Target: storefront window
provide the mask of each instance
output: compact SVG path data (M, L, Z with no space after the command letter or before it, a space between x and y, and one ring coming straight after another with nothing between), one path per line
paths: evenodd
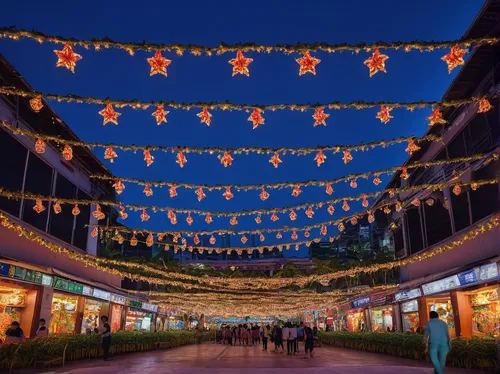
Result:
M411 332L416 333L420 325L419 315L418 310L418 300L413 300L401 304L402 319L403 331L406 332Z
M111 313L111 324L110 322L111 331L119 331L121 328L121 322L122 316L123 306L115 304L112 304Z
M77 313L78 297L64 294L54 293L52 301L52 317L50 322L49 331L51 334L62 333L73 333L75 330Z
M472 326L473 334L477 336L482 336L495 337L499 336L498 326L500 326L500 303L499 298L500 288L498 289L492 289L480 290L470 296L470 303L473 310L472 321Z
M372 331L377 332L384 332L392 330L393 326L392 306L384 306L382 307L372 308L371 313Z
M0 338L4 340L6 331L10 326L12 322L16 321L22 324L23 322L22 313L27 304L27 291L23 289L9 286L0 286Z
M99 301L92 299L87 298L85 301L81 331L81 333L90 333L94 331L99 327L100 321L100 316L103 315L107 316L108 315L106 307L109 303Z
M348 330L352 332L364 331L365 329L364 309L357 309L355 310L351 310L346 313L347 317L347 320Z
M451 300L449 296L442 296L444 297L439 297L432 299L428 302L428 311L436 311L438 314L440 319L445 322L448 326L450 337L455 337L455 324Z
M151 331L153 317L152 313L144 312L138 309L130 308L127 314L125 330L130 331Z

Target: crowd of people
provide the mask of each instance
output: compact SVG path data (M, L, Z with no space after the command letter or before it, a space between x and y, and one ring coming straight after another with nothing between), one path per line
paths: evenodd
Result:
M289 322L282 324L272 324L274 325L265 324L261 326L252 323L248 324L231 325L222 325L217 331L216 337L217 343L232 345L249 346L253 346L262 344L263 351L267 351L269 342L274 345L274 352L284 353L286 348L287 355L291 356L300 354L300 344L304 343L304 350L305 358L314 356L313 352L318 340L318 330L316 326L312 328L304 325L304 323L296 324Z

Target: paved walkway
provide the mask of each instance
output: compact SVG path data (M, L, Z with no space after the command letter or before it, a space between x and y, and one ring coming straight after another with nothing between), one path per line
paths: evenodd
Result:
M117 356L113 360L105 362L101 360L79 361L67 364L66 368L55 369L50 373L84 374L110 374L115 373L126 374L152 374L156 373L169 374L197 374L201 373L218 374L242 374L246 373L259 374L311 373L318 374L334 373L351 374L364 374L373 373L388 374L395 373L399 374L406 373L433 373L430 363L394 357L351 350L328 347L316 348L316 357L312 359L304 359L301 351L301 355L291 357L284 354L269 352L263 352L260 347L226 346L211 343L207 344L186 346L174 349ZM447 374L461 374L484 373L479 371L456 369L448 369Z

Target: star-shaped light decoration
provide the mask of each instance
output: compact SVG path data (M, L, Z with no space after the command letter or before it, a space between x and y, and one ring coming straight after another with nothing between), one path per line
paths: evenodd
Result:
M170 198L174 198L174 197L178 196L178 194L176 190L177 187L173 185L170 185L169 190L169 196Z
M194 221L192 217L191 216L190 212L188 212L188 217L187 215L186 222L187 222L190 227Z
M233 216L230 220L230 224L233 226L238 224L238 221L236 216Z
M333 188L331 184L327 184L326 187L325 191L328 195L332 195L334 192Z
M114 163L114 159L118 157L117 153L114 150L112 146L108 146L110 147L106 148L104 155L104 159L106 159L110 160L111 163Z
M327 229L326 225L322 225L321 228L320 233L322 236L326 236L327 234Z
M371 77L375 74L380 71L386 73L385 62L389 57L386 55L380 53L377 47L375 49L371 57L364 61L364 63L369 69L370 78Z
M326 119L331 115L324 112L324 108L320 107L322 108L316 108L315 112L312 117L315 121L313 125L313 127L315 127L319 125L322 125L326 126Z
M415 152L421 149L422 148L418 146L413 139L409 139L408 141L408 145L406 149L404 150L407 152L411 155Z
M362 206L366 208L368 207L369 203L366 197L367 196L363 194Z
M213 245L216 243L216 240L214 236L212 235L209 240L209 242L212 246Z
M420 200L418 198L414 198L416 199L412 200L411 204L415 206L415 207L419 207L421 204Z
M66 144L63 149L62 154L63 158L67 161L71 161L73 157L73 152L72 147Z
M309 51L306 51L303 56L303 57L296 59L296 61L299 65L299 76L301 76L307 73L312 73L310 74L316 75L316 72L315 67L319 64L321 60L313 57L311 56Z
M37 96L29 100L29 103L32 110L37 113L43 108L43 105L41 96Z
M197 196L198 201L202 201L205 197L206 199L206 194L204 192L202 187L198 187L198 188L195 193Z
M95 209L93 213L92 212L92 216L98 220L101 220L105 218L105 214L103 213L99 204L97 204Z
M279 157L279 156L278 152L275 152L273 156L269 161L275 168L278 168L279 164L283 162L282 161Z
M258 224L261 224L262 223L262 219L260 214L255 218L255 222Z
M150 218L149 214L148 214L146 209L143 209L143 210L140 216L141 220L141 222L144 222L149 220Z
M313 207L309 207L306 211L305 213L308 218L313 218L315 213L314 212L312 208Z
M46 144L44 140L40 138L39 137L35 143L35 149L36 153L42 154L45 153L46 149Z
M244 244L246 244L246 243L248 240L246 236L244 234L241 238L241 242Z
M226 187L226 189L224 193L223 192L223 197L225 197L227 201L228 200L232 199L234 196L232 192L231 191L231 187Z
M33 206L33 210L37 212L37 213L41 213L41 212L45 211L46 208L45 208L41 199L36 199L35 202L35 206Z
M167 68L170 64L171 62L172 61L167 59L162 56L161 51L157 50L154 56L149 58L147 58L147 63L148 62L151 68L150 71L150 76L152 76L156 74L160 74L166 76L167 76Z
M375 174L375 179L374 177L373 183L377 186L381 184L382 183L381 179L380 179L378 174Z
M276 236L277 239L281 239L282 237L282 235L279 231Z
M53 210L55 214L59 214L62 210L60 203L57 201L56 200L53 206Z
M408 177L410 177L408 172L407 167L402 166L400 178L406 180L410 178Z
M482 113L490 111L493 107L488 100L489 99L484 98L479 101L479 108L477 113Z
M58 56L58 60L55 67L65 67L73 73L76 66L76 62L82 59L81 55L75 53L72 48L69 44L65 44L62 50L54 50L54 53Z
M161 241L159 242L163 241L164 237L165 237L166 233L158 233L157 236L158 241Z
M352 158L351 151L349 150L345 150L343 154L343 158L342 158L344 162L344 164L346 164L351 161L352 161L353 157Z
M124 220L128 218L128 214L126 212L125 208L121 202L119 206L120 207L120 211L119 214L121 219Z
M446 121L443 117L443 115L441 111L440 112L440 107L437 107L431 114L430 116L426 118L429 122L428 126L433 126L437 124L442 124L446 123Z
M220 161L223 166L226 167L231 166L233 161L233 159L229 153L225 151L222 157L220 157Z
M293 211L295 210L291 210L290 214L289 212L289 217L291 221L295 221L297 218L297 214Z
M302 192L299 186L297 185L295 185L292 192L292 196L294 197L298 197Z
M345 211L349 211L350 209L350 207L347 201L348 200L344 200L342 207L343 210Z
M452 190L453 193L458 196L461 192L461 187L459 185L455 185Z
M211 122L212 114L209 112L207 107L204 107L201 112L197 114L197 117L199 117L201 121L201 123L204 123L208 125L206 126L210 126Z
M187 160L183 153L184 152L178 152L177 156L176 157L176 164L177 162L182 169L187 162Z
M330 215L333 215L335 213L335 209L333 205L329 205L327 211Z
M298 239L298 235L297 235L296 231L293 231L292 236L291 234L291 238L292 240L296 240Z
M322 151L323 150L319 150L317 154L313 160L317 162L317 166L320 167L325 161L327 157L326 156Z
M146 162L147 167L148 167L154 162L154 158L151 154L149 150L144 150L143 153L144 157L144 161Z
M385 214L389 214L391 213L391 209L387 206L385 206L383 210Z
M279 218L276 213L277 212L274 212L271 217L271 219L270 217L271 221L275 222L279 220Z
M379 112L377 114L376 118L380 120L382 123L386 124L391 120L389 119L395 118L389 114L393 109L393 108L385 106L381 106L381 108Z
M395 207L396 212L400 212L402 208L402 206L401 202L397 201L399 202L396 202Z
M253 60L252 58L248 58L244 56L241 50L239 50L238 49L236 58L233 58L227 62L233 66L232 76L235 76L236 74L240 74L244 75L249 76L249 71L248 66Z
M164 106L162 105L158 105L157 109L152 113L152 115L155 119L158 126L159 125L163 122L167 123L167 121L166 117L169 112L164 110Z
M210 224L214 221L213 220L210 213L207 213L205 218L205 222L208 224Z
M78 216L80 214L80 210L78 206L78 203L75 203L73 209L72 208L72 213L74 216Z
M270 194L266 191L265 190L263 185L262 190L262 191L259 195L260 199L263 201L267 200L270 196Z
M118 117L122 114L115 111L114 110L112 104L106 104L105 108L98 112L103 118L103 125L105 125L110 122L116 124L114 125L118 125Z
M265 121L265 120L261 113L263 111L259 110L261 109L255 108L248 118L248 121L252 122L253 126L253 129L256 129L259 125L263 125Z
M457 45L456 45L451 48L450 53L447 54L441 58L441 59L447 63L448 67L448 73L449 73L455 68L461 65L465 65L464 64L463 56L468 52L466 50L462 49Z
M150 186L146 184L144 188L143 193L148 197L153 196L153 191Z

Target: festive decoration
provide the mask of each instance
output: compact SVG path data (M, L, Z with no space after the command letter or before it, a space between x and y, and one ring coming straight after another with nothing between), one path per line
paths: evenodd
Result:
M430 198L426 200L426 204L431 207L434 205L435 201L433 198Z
M368 200L366 199L366 195L363 195L362 207L363 206L365 208L367 208L369 204Z
M233 67L232 76L235 76L236 74L240 74L244 75L249 76L249 71L248 66L253 60L252 58L248 58L244 56L241 50L239 50L238 49L236 58L229 60L229 65L230 63Z
M269 161L276 169L282 161L279 157L279 156L278 152L275 152L273 156Z
M194 239L193 240L194 244L197 245L200 243L200 239L199 239L198 235L195 235Z
M265 238L263 234L261 232L259 235L259 239L262 243L265 239Z
M37 96L29 100L29 103L32 110L37 113L43 108L43 105L41 96Z
M152 113L152 115L155 119L158 126L159 125L164 122L167 123L167 121L166 117L169 112L164 110L164 106L162 105L158 105L156 110Z
M80 214L80 210L78 206L78 203L75 203L73 209L72 208L72 213L75 217L76 216Z
M172 225L176 225L177 223L177 217L175 213L171 210L169 211L167 216L170 221Z
M197 114L201 121L201 123L203 123L207 124L208 127L209 125L210 127L212 114L209 112L207 107L205 106L200 113Z
M306 211L305 213L308 218L313 218L314 214L315 214L312 208L313 207L309 207Z
M62 210L62 209L59 202L57 201L56 200L53 206L53 210L55 214L59 214Z
M377 186L381 184L382 183L381 179L380 179L378 174L375 174L374 181L373 179L373 184L375 184Z
M122 113L115 112L112 105L110 104L106 104L105 108L98 112L103 118L103 125L105 125L110 122L116 124L114 125L118 125L118 118L121 114Z
M382 123L386 124L391 120L389 119L395 118L389 114L393 109L392 107L382 106L380 110L377 114L376 118L380 120Z
M200 201L204 199L205 197L206 199L206 195L203 191L203 189L204 188L200 187L196 190L195 194L196 193L198 201Z
M138 241L135 235L134 234L130 241L130 245L134 247L137 246L138 242Z
M317 164L318 167L325 162L326 158L326 157L321 150L320 150L315 157L314 160L315 162L316 160Z
M455 185L452 190L453 193L458 196L461 192L461 187L459 185Z
M255 222L258 224L261 224L262 222L261 216L259 215L255 218Z
M303 56L303 57L296 59L296 61L299 65L299 76L301 76L307 73L312 73L310 74L316 75L316 72L315 67L319 64L321 60L318 59L311 56L309 51L306 51Z
M370 76L371 77L379 71L386 73L385 62L389 57L386 55L380 53L378 48L375 48L373 53L371 57L364 61L364 64L369 68L369 72Z
M406 149L404 150L407 152L411 155L413 155L413 153L421 149L422 148L417 145L416 145L414 140L413 139L409 139L411 140L408 140L408 145Z
M208 224L212 223L213 221L213 220L210 213L207 213L205 218L205 222Z
M177 162L182 169L187 162L187 160L186 158L182 152L178 152L177 156L176 157L176 164Z
M172 185L171 185L169 189L169 196L170 198L174 198L174 197L178 196L178 194L176 190L176 187Z
M291 221L295 221L297 219L297 215L294 210L292 210L289 215L289 217Z
M309 231L305 231L304 233L304 237L307 238L311 237L310 236L310 235Z
M125 188L124 184L120 181L122 180L116 179L112 185L112 187L114 187L116 193L120 195L123 191Z
M238 223L236 216L232 217L230 220L230 224L233 226L237 225Z
M227 187L224 193L223 192L223 196L227 199L225 200L229 200L233 198L234 196L232 192L231 191L231 187Z
M188 213L188 215L186 219L186 223L187 222L190 227L194 221L193 218L192 218L190 213Z
M369 223L373 223L375 221L375 217L374 217L373 213L369 213L368 216L368 221Z
M253 126L253 129L256 129L259 125L263 125L265 120L261 114L261 110L256 108L256 110L255 108L249 117L248 116L248 121L252 122Z
M352 158L351 151L349 150L345 150L343 156L343 158L342 158L344 162L344 164L346 164L351 161L352 161L353 157Z
M96 207L93 213L92 212L92 216L98 220L101 220L105 218L105 214L101 211L101 207L100 204L96 204Z
M94 227L91 233L91 236L95 238L96 237L98 236L98 228L96 227Z
M334 209L333 205L329 205L327 209L328 213L331 215L333 215L335 212L335 207Z
M35 143L35 151L40 154L41 154L45 153L46 149L46 143L41 139L39 137Z
M401 172L400 178L404 180L405 180L409 179L409 176L407 168L403 166Z
M241 241L244 245L248 240L246 236L242 236L241 239Z
M148 234L146 241L146 245L149 247L152 247L154 243L153 235L152 234Z
M279 231L276 236L277 239L281 239L282 237L282 235Z
M385 214L389 214L391 213L391 209L387 206L385 207L384 207L383 211Z
M120 207L119 205L120 210L119 215L122 220L124 220L128 218L128 214L127 214L124 206L120 202Z
M329 182L326 186L326 191L325 189L326 194L331 195L335 192L334 191L331 184Z
M296 240L298 240L298 236L296 232L297 231L293 231L292 236L291 234L291 239L295 241Z
M63 158L67 161L71 161L73 157L73 152L72 147L66 144L63 149L62 154Z
M355 225L359 222L358 221L357 217L352 217L351 220L351 225Z
M395 208L396 212L400 212L402 208L401 202L397 201L395 205Z
M279 220L279 219L276 213L273 213L270 219L274 222Z
M441 58L441 59L447 63L448 67L448 73L449 73L455 68L459 66L464 64L463 56L468 52L462 48L461 50L458 44L454 46L451 49L450 53L447 54Z
M166 70L169 65L170 65L171 61L163 57L160 50L157 50L154 56L154 57L147 58L147 61L151 68L150 71L150 76L152 76L156 74L160 74L166 76L167 76L167 72Z
M298 197L302 192L299 186L297 185L296 184L293 188L292 195L294 197Z
M270 194L266 191L265 191L264 187L262 187L262 191L259 196L261 197L259 198L263 201L267 200L270 196Z
M350 207L348 203L347 204L347 200L344 200L342 207L343 210L345 211L349 211L350 209Z
M46 210L41 199L36 199L35 204L35 206L33 208L34 211L38 213L40 213Z
M338 226L338 230L341 232L343 232L345 228L344 224L343 223L339 223Z
M110 147L106 148L104 155L104 159L108 159L111 163L114 163L114 159L118 157L117 153L114 150L112 146L108 146Z
M61 50L54 50L54 53L58 56L58 60L55 67L65 67L73 73L76 66L76 62L82 59L82 56L74 52L72 46L68 44L64 44L63 49Z
M358 187L357 180L357 178L352 178L354 179L351 179L350 183L350 187L354 189Z
M231 156L228 152L224 152L224 154L220 159L221 164L225 167L232 165L233 158Z
M323 125L326 126L326 119L331 115L324 112L324 108L321 107L316 109L315 112L312 117L315 121L313 125L313 127L315 127L319 125Z
M143 193L148 197L153 196L153 192L149 185L146 185L144 188Z
M216 243L216 240L214 236L212 235L209 240L209 242L212 246L213 245Z
M415 198L415 199L411 201L411 204L415 206L416 207L420 207L421 204L419 199L417 198Z
M440 110L440 107L437 107L427 119L428 121L429 119L429 126L433 126L437 124L442 124L446 123L446 120L444 120L443 116Z
M144 161L146 162L147 167L148 167L153 164L154 160L154 158L148 150L144 150L143 153L144 157Z
M479 101L479 108L477 113L482 113L490 111L493 107L488 100L489 99L483 98Z

